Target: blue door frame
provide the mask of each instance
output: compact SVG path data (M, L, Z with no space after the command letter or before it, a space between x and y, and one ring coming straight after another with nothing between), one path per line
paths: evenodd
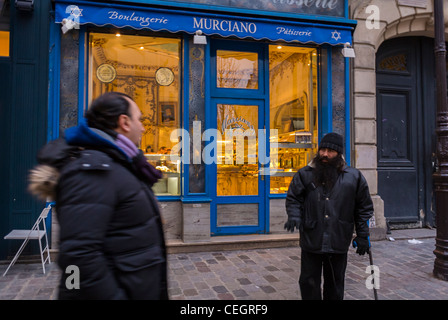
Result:
M216 162L211 167L210 174L211 185L211 235L241 234L246 234L263 233L267 232L266 227L267 214L266 209L267 176L258 175L258 195L226 196L217 196L217 166ZM217 210L219 204L258 204L258 225L218 226L217 216L218 214ZM262 98L257 100L251 99L214 98L211 102L211 117L215 122L211 124L215 129L217 126L217 105L220 104L258 106L258 125L256 130L264 129L265 125L265 117L264 113L265 107L265 102ZM216 141L210 141L213 145L216 151ZM260 173L260 162L258 162L258 169ZM269 137L266 137L266 141L269 141Z
M266 129L269 134L269 121L267 121L269 114L265 112L267 106L269 102L269 83L268 66L269 60L264 58L267 56L267 45L260 43L225 40L212 40L210 52L210 91L208 124L207 128L217 128L217 104L248 105L258 105L258 128L254 129ZM215 162L210 168L209 187L209 193L211 197L211 236L221 235L265 233L269 231L267 227L268 225L267 201L268 176L258 176L258 195L246 196L217 196L217 166ZM258 54L258 89L237 89L217 88L216 55L217 50L241 51L248 52L254 52ZM258 204L258 225L217 226L217 209L219 204ZM258 168L260 171L260 163L258 163ZM269 141L269 137L266 137L266 141Z

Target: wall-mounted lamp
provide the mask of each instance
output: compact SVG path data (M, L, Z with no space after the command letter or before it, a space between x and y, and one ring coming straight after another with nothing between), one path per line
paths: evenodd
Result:
M61 27L63 34L67 33L70 30L76 27L77 25L77 24L74 20L68 19L63 19L62 22L62 27Z
M34 0L15 0L15 6L18 10L25 11L33 11L34 7Z
M195 33L193 41L194 44L201 44L206 45L207 43L207 39L205 35L202 35L202 31L201 30L197 30Z
M348 42L344 44L344 48L342 50L342 55L347 58L355 58L355 54L354 49L350 46L350 42L349 44Z

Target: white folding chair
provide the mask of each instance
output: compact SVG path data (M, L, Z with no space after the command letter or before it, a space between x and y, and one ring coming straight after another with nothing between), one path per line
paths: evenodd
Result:
M43 271L45 275L45 264L48 260L48 264L51 264L49 247L47 234L45 221L51 208L51 203L46 207L45 207L30 230L13 230L3 238L6 239L15 239L24 240L21 246L3 275L4 277L8 271L15 263L24 249L29 240L38 240ZM44 238L44 248L42 248L42 238ZM46 253L46 257L44 259L44 253ZM41 223L43 227L41 230Z

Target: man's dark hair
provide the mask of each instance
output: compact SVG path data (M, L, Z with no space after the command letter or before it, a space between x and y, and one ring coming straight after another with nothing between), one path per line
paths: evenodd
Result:
M126 98L132 100L132 98L125 94L120 92L108 92L95 99L91 104L85 115L86 120L89 127L98 129L108 133L113 133L118 126L118 117L123 114L130 116L129 108L130 104Z

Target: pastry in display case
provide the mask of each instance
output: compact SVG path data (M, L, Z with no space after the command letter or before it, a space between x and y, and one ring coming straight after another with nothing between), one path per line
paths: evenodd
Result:
M145 153L145 156L149 163L155 167L158 170L162 172L162 178L158 182L154 184L152 189L156 195L180 195L180 176L181 160L172 160L169 152L165 154L164 153L154 154Z
M299 169L307 165L312 159L315 153L315 146L312 142L312 132L297 131L295 132L290 132L283 134L279 134L278 141L277 157L276 161L271 161L271 168L276 171L270 176L271 186L271 193L286 193L292 178ZM271 149L271 153L276 151Z
M217 175L217 195L220 196L243 195L258 195L258 164L230 165L222 164L219 168Z

